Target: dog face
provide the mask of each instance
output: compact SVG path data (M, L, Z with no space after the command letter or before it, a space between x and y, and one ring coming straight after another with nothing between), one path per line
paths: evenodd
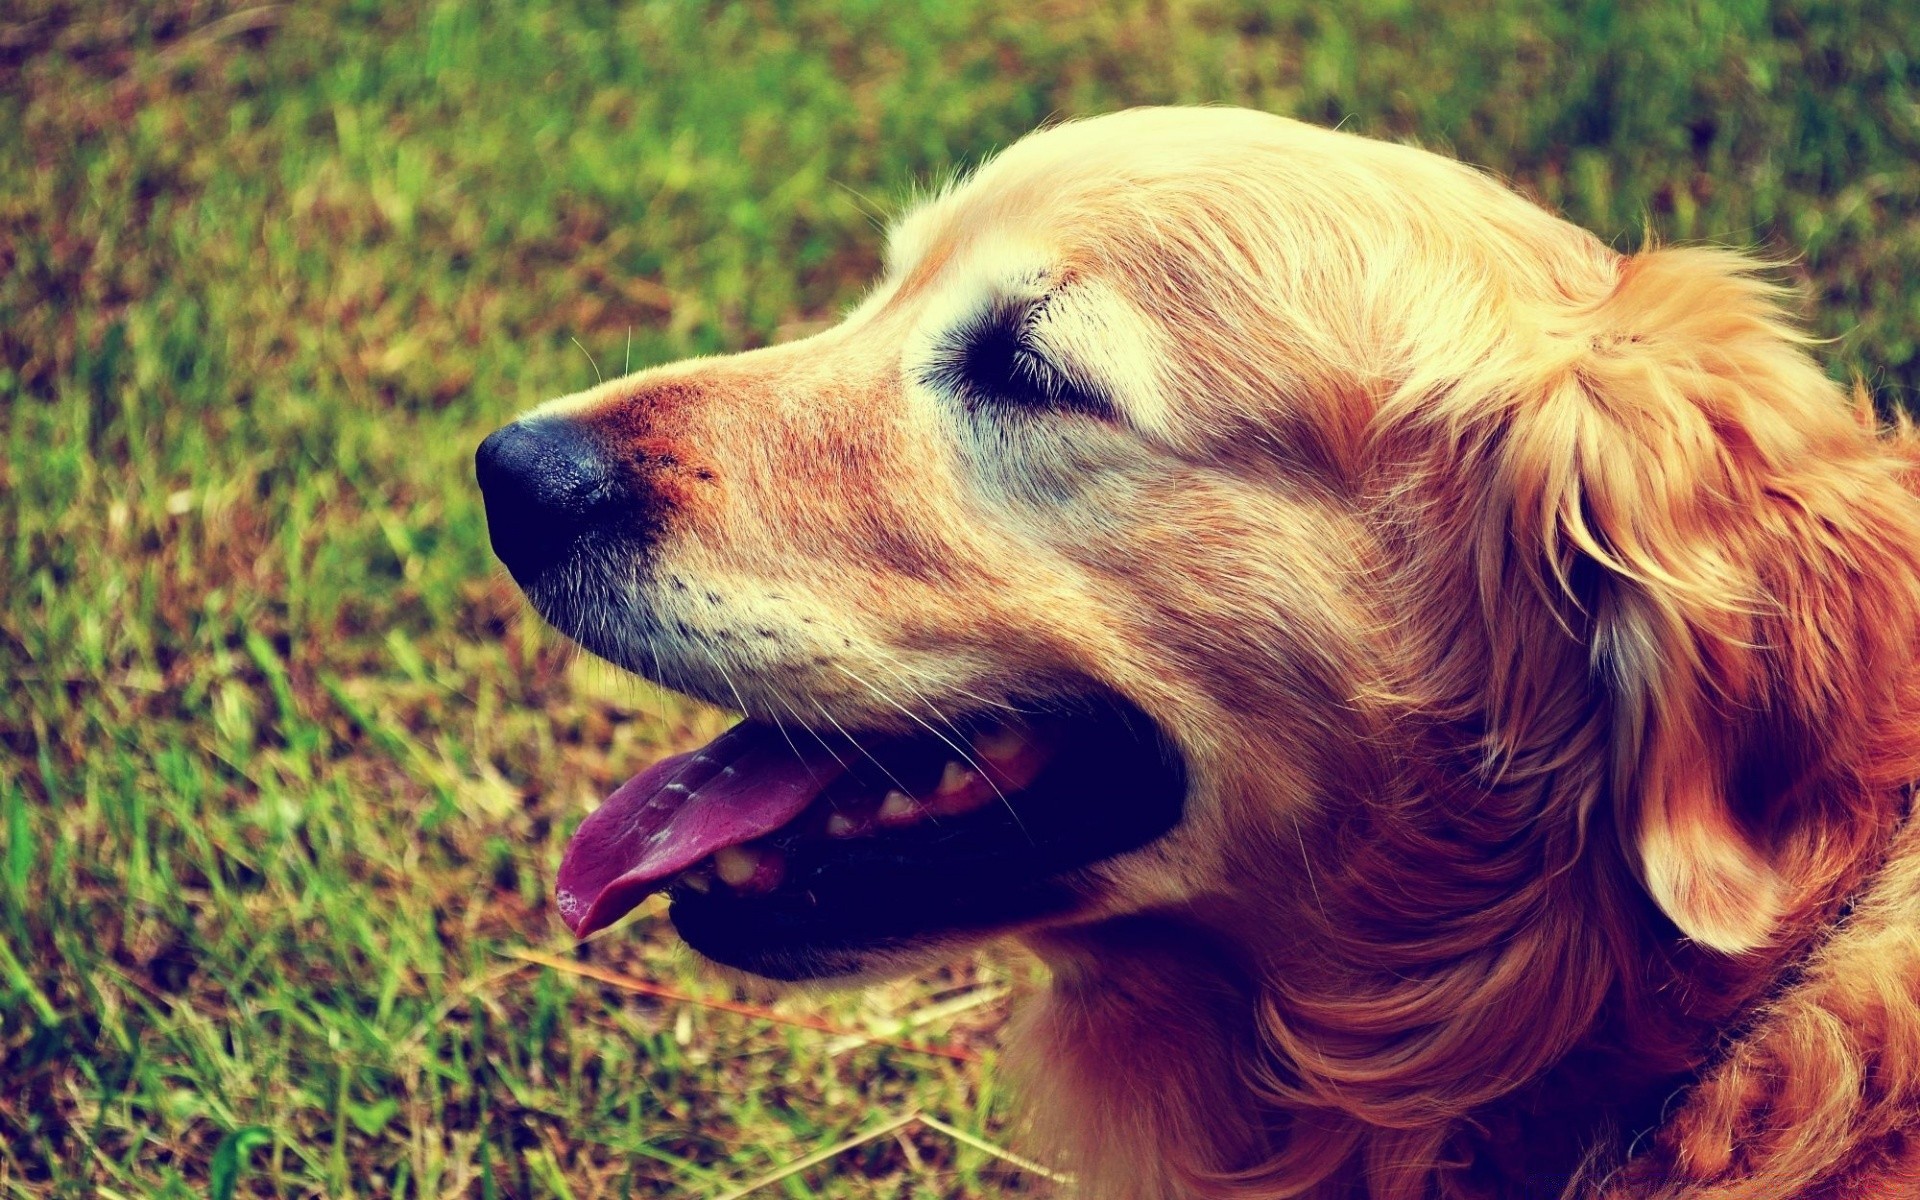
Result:
M796 344L649 370L547 405L487 439L478 462L495 549L546 620L609 661L749 717L712 746L637 776L580 828L560 877L562 915L586 933L665 887L686 940L713 959L776 978L850 976L901 969L968 939L1174 907L1268 929L1307 907L1323 831L1384 798L1446 798L1541 778L1570 747L1590 761L1591 793L1634 777L1641 806L1622 818L1653 896L1687 933L1735 949L1763 937L1780 904L1776 877L1710 778L1640 776L1723 750L1664 732L1696 728L1672 645L1734 697L1752 682L1712 647L1750 637L1755 578L1699 544L1716 488L1733 496L1723 438L1695 402L1630 412L1614 430L1561 395L1614 373L1631 382L1642 331L1594 316L1618 298L1624 259L1482 176L1436 156L1242 111L1138 110L1036 133L894 228L884 279L838 327ZM1695 485L1603 459L1620 454L1710 458ZM1666 486L1661 502L1699 522L1651 544L1640 492ZM1407 777L1416 728L1424 781Z
M782 862L779 887L677 887L676 919L700 950L775 975L839 974L895 965L912 948L1013 925L1190 898L1224 873L1225 794L1257 776L1275 814L1308 801L1353 678L1353 633L1370 619L1349 600L1363 537L1329 446L1280 444L1274 404L1307 368L1267 356L1279 316L1252 303L1280 282L1252 279L1255 252L1208 223L1243 135L1305 132L1268 119L1233 117L1199 153L1181 149L1187 118L1142 114L1043 134L908 218L892 235L886 278L839 327L801 343L643 373L552 404L490 438L479 460L496 548L543 616L593 651L669 686L748 713L759 733L739 749L759 754L762 741L840 782L752 848ZM637 862L632 847L608 848L612 863L583 882L570 915L597 925L663 881L652 866L588 918L586 909ZM1259 323L1259 343L1208 356L1238 322ZM988 785L938 796L950 761ZM883 810L889 791L912 797L924 821ZM1026 759L999 773L989 752L1002 741ZM719 833L668 835L706 851ZM1217 246L1182 245L1194 233L1223 237Z

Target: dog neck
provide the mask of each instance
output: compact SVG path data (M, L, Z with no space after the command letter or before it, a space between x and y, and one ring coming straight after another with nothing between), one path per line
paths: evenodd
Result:
M1009 1035L1016 1050L1008 1055L1034 1133L1077 1178L1077 1194L1109 1200L1163 1200L1210 1193L1208 1180L1265 1157L1272 1141L1267 1114L1242 1076L1260 1058L1254 1014L1259 999L1253 978L1222 943L1189 921L1143 915L1028 936L1028 944L1053 970L1051 986L1019 1013Z
M1055 973L1048 993L1023 1013L1011 1036L1034 1131L1079 1178L1081 1194L1113 1199L1437 1196L1497 1200L1561 1195L1626 1200L1677 1198L1673 1180L1756 1182L1728 1195L1798 1197L1807 1180L1884 1167L1899 1132L1920 1118L1920 833L1908 828L1870 881L1864 869L1802 915L1803 939L1735 959L1675 941L1648 906L1632 937L1593 942L1588 928L1521 921L1501 935L1520 958L1492 958L1453 1005L1428 1012L1440 1025L1411 1030L1378 983L1317 953L1310 928L1272 929L1267 947L1208 932L1246 929L1247 915L1196 907L1035 935L1027 939ZM1607 905L1634 904L1627 874L1587 880ZM1362 1076L1398 1053L1399 1081Z

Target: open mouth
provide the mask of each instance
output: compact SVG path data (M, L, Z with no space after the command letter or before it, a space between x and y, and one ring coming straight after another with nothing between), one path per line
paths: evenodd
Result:
M824 733L745 720L701 749L662 761L623 785L580 825L564 855L555 892L560 915L580 937L610 925L655 891L670 891L674 924L690 946L716 961L774 978L799 979L854 973L871 953L961 933L994 930L1071 911L1088 901L1093 882L1077 869L1148 843L1178 823L1186 794L1185 766L1146 716L1122 700L1105 700L1073 711L971 720L918 735Z

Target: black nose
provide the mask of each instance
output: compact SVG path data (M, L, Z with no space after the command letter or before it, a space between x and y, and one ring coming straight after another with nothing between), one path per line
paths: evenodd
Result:
M483 494L490 538L495 553L523 587L564 556L612 505L616 487L609 461L589 433L577 423L561 418L541 417L512 423L487 436L476 452L476 475Z

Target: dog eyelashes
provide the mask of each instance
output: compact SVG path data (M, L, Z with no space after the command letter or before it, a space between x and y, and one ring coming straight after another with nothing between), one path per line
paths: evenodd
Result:
M1096 390L1071 376L1037 346L1033 332L1045 313L1045 300L1034 302L997 302L960 324L941 339L921 379L926 385L961 398L971 407L994 405L1016 410L1076 411L1106 420L1115 416L1112 404Z

